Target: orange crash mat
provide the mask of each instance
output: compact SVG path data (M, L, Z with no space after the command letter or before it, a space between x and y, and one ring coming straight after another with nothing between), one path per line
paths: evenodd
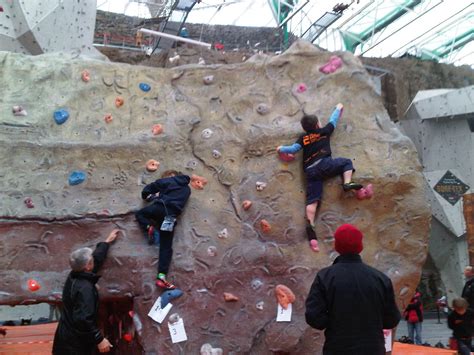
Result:
M421 346L417 345L394 342L392 354L395 355L443 355L441 354L448 355L456 355L457 351L453 350L430 347Z
M58 322L44 324L23 326L2 326L1 328L6 330L7 334L4 336L0 335L0 355L20 354L24 355L29 354L41 355L46 354L51 354L54 336Z

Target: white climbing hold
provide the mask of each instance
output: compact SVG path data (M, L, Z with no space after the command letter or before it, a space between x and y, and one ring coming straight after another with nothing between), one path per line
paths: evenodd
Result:
M12 107L12 111L14 115L15 116L27 116L27 111L21 106L14 106Z
M215 159L219 159L222 155L219 150L214 149L212 152L212 154Z
M269 108L268 105L264 104L265 103L260 103L257 107L257 109L256 109L259 114L264 115L268 113L269 112Z
M201 136L202 138L207 139L211 138L214 132L211 129L207 128L202 131Z
M262 191L266 188L267 184L268 183L257 181L256 183L256 187L257 191Z
M220 348L214 348L208 343L202 345L200 351L200 355L221 355L223 354L223 350Z
M221 239L227 239L229 235L228 232L227 228L222 229L218 234L218 237Z
M260 301L256 303L256 308L259 310L263 310L264 306L264 301Z
M169 58L169 62L171 63L175 63L174 62L179 60L180 59L180 55L175 53L176 55L172 57Z
M209 85L213 83L214 79L214 76L212 75L208 75L203 78L203 82L205 85Z
M205 65L206 64L203 58L201 57L199 57L198 64L201 65Z
M207 250L208 255L212 257L216 256L217 254L217 248L214 246L209 246Z

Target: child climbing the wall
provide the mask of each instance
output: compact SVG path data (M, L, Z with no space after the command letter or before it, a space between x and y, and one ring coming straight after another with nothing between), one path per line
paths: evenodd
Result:
M173 253L172 244L176 219L182 212L191 193L189 185L191 178L174 170L168 170L163 173L161 178L152 183L145 186L141 194L143 199L151 203L135 213L136 219L150 244L160 243L158 270L156 284L159 287L166 289L174 289L177 287L167 280L167 276Z
M279 153L294 154L303 148L303 167L307 182L306 205L306 216L307 220L306 233L308 237L311 249L314 251L319 251L319 247L315 230L315 222L317 209L322 197L323 187L323 181L330 178L338 175L342 175L343 181L342 187L344 191L357 190L361 189L363 186L352 181L352 175L355 170L351 160L346 158L331 158L330 137L337 125L338 121L342 114L343 110L343 106L340 102L335 108L326 125L322 128L319 120L316 115L304 115L300 122L304 132L293 145L285 146L280 146L276 149Z

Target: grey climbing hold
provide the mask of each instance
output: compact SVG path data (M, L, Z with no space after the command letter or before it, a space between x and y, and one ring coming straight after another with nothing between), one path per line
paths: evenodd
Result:
M257 109L256 109L259 114L264 115L268 113L269 112L269 108L268 105L264 104L265 103L260 103L257 107Z
M211 129L207 128L202 131L201 136L202 138L207 139L211 138L214 132Z
M259 289L263 286L263 282L260 279L256 278L251 281L251 288L255 291L257 291Z
M14 115L15 116L27 116L27 111L21 106L14 106L12 107L12 111Z
M212 75L208 75L203 78L203 82L205 85L209 85L213 83L214 79L214 76Z
M66 122L69 117L69 112L65 109L58 109L60 110L56 110L53 115L55 122L59 125L60 125Z
M214 246L209 246L207 250L208 255L212 257L216 256L217 254L217 248Z
M189 162L187 163L185 168L189 170L194 170L198 166L198 162L195 160L189 160L191 161L187 161Z
M215 159L219 159L222 155L221 152L215 149L212 152L212 154Z

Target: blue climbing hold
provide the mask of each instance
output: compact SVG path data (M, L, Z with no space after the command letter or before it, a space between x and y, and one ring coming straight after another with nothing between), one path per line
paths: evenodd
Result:
M139 87L142 91L146 92L150 91L151 87L149 84L144 83L140 83L139 86Z
M69 117L69 113L67 110L63 109L59 109L54 112L54 119L57 124L60 125L66 122Z
M168 290L162 293L161 296L161 308L163 309L171 300L179 297L183 295L183 291L182 291L179 289L175 289L171 290Z
M81 171L73 171L69 176L69 184L72 185L77 185L85 181L86 179L86 173Z

